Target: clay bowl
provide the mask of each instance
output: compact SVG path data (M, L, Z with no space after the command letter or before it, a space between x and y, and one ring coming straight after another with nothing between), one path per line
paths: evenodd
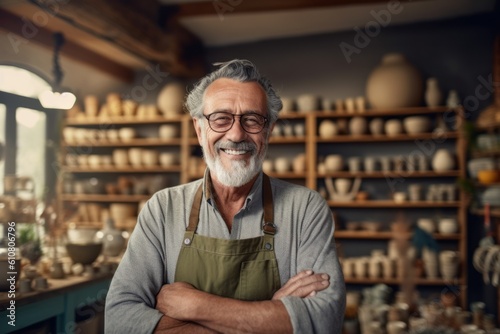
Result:
M404 118L403 123L405 131L409 134L413 134L424 133L428 131L430 126L430 119L424 116L411 116L409 117Z
M78 263L85 265L92 264L97 258L100 254L103 246L102 243L92 243L84 244L70 243L66 243L66 249L69 256L75 264Z
M477 173L478 180L481 184L488 185L498 181L499 179L499 171L495 170L479 170Z

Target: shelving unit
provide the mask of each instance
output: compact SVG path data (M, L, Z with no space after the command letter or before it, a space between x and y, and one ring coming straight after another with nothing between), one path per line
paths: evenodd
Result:
M305 133L300 136L271 136L269 150L281 152L298 151L306 154L306 170L299 173L291 171L284 173L270 172L270 176L301 183L314 190L319 190L324 178L361 178L363 183L382 182L386 179L402 178L416 182L449 183L459 178L465 178L465 160L466 146L465 139L461 131L461 110L451 110L445 107L431 108L420 107L394 110L368 110L363 113L352 114L314 111L308 112L290 112L281 114L277 126L284 127L302 123ZM343 147L355 148L356 146L391 145L395 143L411 148L412 143L419 141L423 142L436 141L452 143L456 156L456 168L445 172L436 172L431 169L423 171L397 171L351 172L344 170L333 172L319 172L317 166L320 157ZM119 119L110 119L105 125L109 127L125 125L137 127L174 123L180 126L180 137L169 140L160 140L156 138L144 138L134 139L127 142L92 142L94 148L103 150L112 148L141 147L158 148L168 147L179 150L180 155L180 165L165 167L158 166L143 168L99 168L63 167L62 172L86 176L94 174L103 177L129 174L136 175L175 173L181 184L202 177L201 169L192 163L202 161L199 156L192 160L199 152L199 143L194 134L191 116L182 114L178 118L170 119L161 118L145 120ZM411 135L403 133L395 136L379 135L357 135L341 134L327 139L318 136L318 129L321 121L328 119L335 121L340 119L349 120L354 117L363 117L368 120L378 117L385 119L418 116L453 116L456 122L453 130L437 134L432 132ZM428 211L433 212L441 210L455 213L459 226L459 232L447 235L436 233L432 236L439 242L452 243L460 253L462 264L466 262L466 224L467 200L460 190L458 197L452 201L405 201L400 203L387 198L372 198L362 201L355 200L342 202L326 200L332 211L343 210L367 213L370 217L379 212L391 212L395 215L400 212L414 211L418 214ZM105 205L113 203L138 203L149 198L149 195L65 194L61 192L60 203L95 203ZM375 232L337 229L334 236L340 240L365 243L369 240L386 242L392 239L394 233L386 230ZM466 294L462 289L467 283L467 268L461 264L459 278L451 282L445 282L441 279L416 279L414 284L434 286L453 284L460 288L460 302L462 306L466 305ZM396 279L346 279L347 284L370 284L383 283L393 285L401 284L401 280ZM104 125L100 120L74 120L69 119L65 126L82 127L96 127ZM77 148L89 143L65 144L65 148Z

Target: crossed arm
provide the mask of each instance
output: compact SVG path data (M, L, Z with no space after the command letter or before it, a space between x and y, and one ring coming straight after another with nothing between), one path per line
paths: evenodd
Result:
M328 274L316 274L309 270L301 272L294 276L279 290L274 295L272 300L251 302L221 297L197 290L189 284L181 282L164 285L157 296L156 308L164 315L158 323L155 329L155 333L183 333L187 331L198 334L211 333L238 333L247 332L252 333L256 332L263 333L291 333L293 329L288 313L280 299L286 296L294 296L302 298L314 297L316 293L327 288L330 284Z

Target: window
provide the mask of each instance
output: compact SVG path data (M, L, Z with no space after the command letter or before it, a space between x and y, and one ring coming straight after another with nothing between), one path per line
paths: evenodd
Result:
M42 199L48 194L54 195L55 173L46 167L51 165L52 161L47 161L47 157L52 157L56 154L47 154L47 142L52 142L58 135L56 130L49 131L49 127L54 127L59 116L57 111L44 109L38 100L38 95L43 91L50 89L50 84L41 76L30 70L14 65L0 65L0 141L6 144L4 158L0 163L0 180L3 180L4 176L10 174L32 177L35 182L35 194L38 199ZM3 193L3 182L1 182L0 193Z

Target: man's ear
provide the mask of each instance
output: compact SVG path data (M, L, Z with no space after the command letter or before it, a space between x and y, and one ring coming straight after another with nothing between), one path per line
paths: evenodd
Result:
M193 124L200 146L202 145L201 131L201 127L199 123L200 121L204 121L197 118L198 117L194 117L193 120Z

